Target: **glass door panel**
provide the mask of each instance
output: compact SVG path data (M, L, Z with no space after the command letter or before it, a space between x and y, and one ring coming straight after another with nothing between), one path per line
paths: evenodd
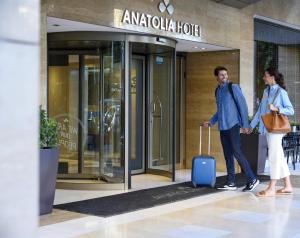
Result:
M159 54L151 55L150 60L150 79L148 82L148 98L149 102L148 106L149 124L148 140L149 142L149 163L148 165L150 169L155 169L169 172L172 173L173 164L171 156L172 140L172 68L172 64L173 62L172 53L165 53L163 54Z
M84 145L83 148L83 173L96 176L99 175L99 164L100 156L99 158L100 148L100 136L99 132L100 122L100 113L99 98L101 97L100 90L100 55L84 55L84 76L82 84L82 92L83 124L83 134L82 141Z
M99 48L94 48L84 51L80 50L60 51L52 45L54 49L49 51L49 85L48 89L49 96L48 107L49 115L57 120L59 124L60 134L59 142L60 150L59 178L79 179L83 178L88 179L99 179L103 182L114 183L124 183L125 162L124 153L124 144L125 140L124 135L124 102L124 69L125 65L124 42L102 41L104 42L89 42L90 44L99 46ZM74 45L78 44L79 49L81 42L74 42Z
M144 86L145 64L145 57L141 56L133 55L131 62L131 157L130 161L131 165L130 166L132 174L142 173L145 171L144 144L144 111Z
M62 169L59 169L58 173L71 174L78 173L78 168L79 148L78 144L79 126L78 114L79 112L78 108L79 102L79 55L49 55L49 80L48 78L49 86L49 101L48 110L49 116L57 120L59 127L59 138L60 156L59 161Z
M111 42L111 44L103 49L103 79L101 87L102 88L101 97L101 116L102 120L101 127L102 138L101 147L100 173L102 179L108 182L124 182L125 163L123 151L124 141L124 130L123 126L124 117L124 113L121 109L122 105L124 78L124 42Z

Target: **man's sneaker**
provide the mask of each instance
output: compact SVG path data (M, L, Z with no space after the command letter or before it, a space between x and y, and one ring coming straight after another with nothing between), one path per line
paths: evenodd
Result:
M218 189L223 190L228 190L232 191L237 190L237 188L236 184L232 183L228 183L220 187L218 187Z
M246 184L246 185L242 191L244 192L253 191L255 188L260 182L258 179L256 179L251 182Z

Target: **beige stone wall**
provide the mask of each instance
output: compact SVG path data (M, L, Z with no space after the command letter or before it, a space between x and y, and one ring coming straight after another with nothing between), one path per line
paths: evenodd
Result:
M70 20L83 22L106 26L113 26L114 9L117 2L120 1L112 0L83 0L85 1L79 0L45 0L47 3L47 15L49 16L66 19ZM137 4L141 1L129 1L123 5L130 7L132 4L129 2L133 2Z
M240 49L240 83L245 93L249 106L250 113L253 113L253 93L254 71L253 17L256 15L264 16L293 24L300 25L300 0L262 0L241 10L220 4L210 0L172 0L175 10L172 18L176 20L180 20L201 25L203 38L205 42L222 46L230 47L236 49ZM157 7L159 0L56 0L45 0L47 4L46 8L48 17L49 16L107 26L114 26L114 9L130 9L160 16ZM42 53L42 65L46 63L44 55ZM45 20L42 16L42 25L45 24ZM42 67L42 71L46 71L46 67ZM42 45L42 51L47 46ZM40 74L44 78L45 72ZM43 3L42 5L42 14L43 12ZM45 95L40 98L45 98Z
M207 0L201 0L199 5L199 0L173 0L172 3L175 9L172 19L197 24L202 26L202 34L205 42L222 46L237 48L239 40L239 21L237 21L240 14L240 10ZM156 9L160 0L107 0L87 0L83 2L80 0L47 0L47 15L49 16L83 22L107 26L114 26L114 14L115 10L121 10L128 9L148 13L154 15L169 17L166 13L162 14Z

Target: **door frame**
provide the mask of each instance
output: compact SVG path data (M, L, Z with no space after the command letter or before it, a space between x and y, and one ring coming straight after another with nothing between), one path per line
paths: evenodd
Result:
M176 63L178 63L176 71L176 76L178 81L177 83L180 88L178 98L179 98L179 102L177 102L177 110L179 110L177 113L177 119L180 121L176 121L179 125L177 129L177 141L176 152L178 156L177 158L176 165L176 169L185 169L186 167L185 149L186 137L185 133L186 127L185 117L186 115L186 61L186 55L184 54L178 54L177 56Z

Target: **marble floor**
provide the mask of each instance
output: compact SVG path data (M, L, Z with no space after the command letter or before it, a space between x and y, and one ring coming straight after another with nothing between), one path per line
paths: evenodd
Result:
M64 238L68 237L79 238L103 237L104 238L134 238L139 237L148 238L157 237L164 238L225 237L253 237L258 236L274 238L300 238L300 188L295 188L294 195L290 196L285 195L267 198L258 198L253 194L258 190L262 189L266 185L262 184L252 193L244 193L239 190L231 192L226 191L163 205L115 216L105 218L57 210L50 215L41 216L38 237L43 238ZM83 194L67 193L71 191L59 191L56 196L56 203L67 201L80 200L100 196L104 196L127 191L79 191ZM140 175L135 177L135 187L132 189L141 189L146 187L161 186L169 183L169 181L165 181L158 177L152 178L152 183L150 177ZM177 182L185 181L189 180L189 175L190 171L181 171L182 174ZM299 174L296 170L293 174Z

